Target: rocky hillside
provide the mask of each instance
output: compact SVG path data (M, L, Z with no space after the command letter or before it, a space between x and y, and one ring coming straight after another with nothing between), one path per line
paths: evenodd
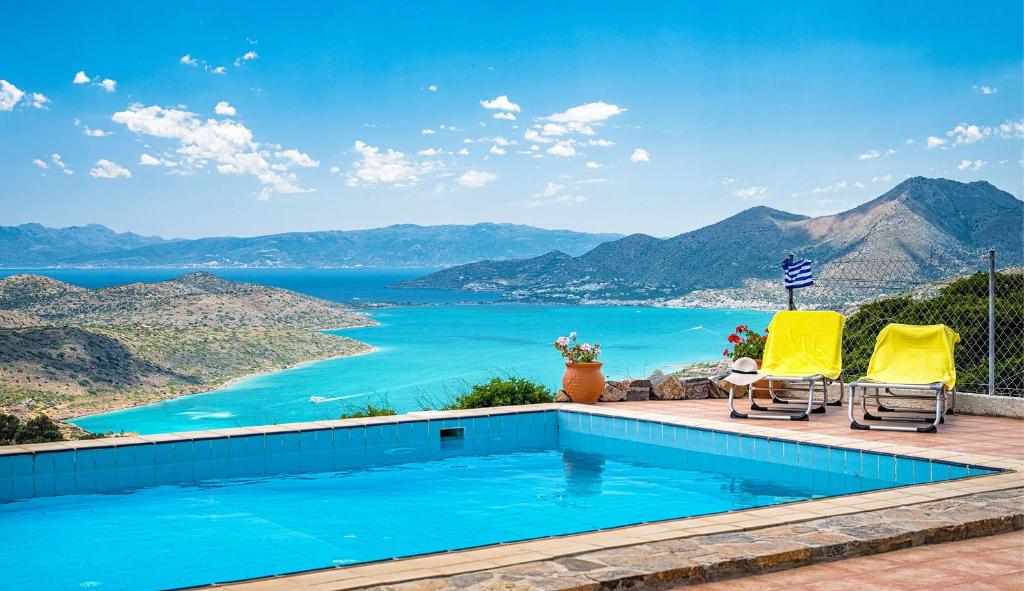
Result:
M279 289L223 280L205 273L191 273L170 281L135 284L90 290L35 275L19 275L0 280L0 410L22 414L41 411L62 418L127 407L212 388L245 374L275 370L309 360L367 352L370 347L352 339L325 334L319 330L372 325L375 321L344 306Z
M513 259L534 256L554 249L579 255L603 242L620 238L618 234L594 234L564 230L551 230L522 225L483 223L472 225L421 226L408 224L354 231L299 232L252 237L214 237L191 240L162 241L158 239L149 244L113 245L103 250L81 248L74 243L61 250L55 248L41 249L25 237L18 246L4 250L3 233L23 228L0 228L0 252L8 252L7 259L0 259L2 266L140 267L255 267L334 268L359 266L380 267L443 267L484 259ZM61 230L45 229L52 233L67 233L73 228ZM24 251L32 254L23 260L17 254Z
M829 266L857 261L898 259L912 261L920 279L936 279L980 264L980 257L990 246L998 249L1001 264L1019 264L1024 256L1021 237L1024 226L1024 203L986 182L961 183L944 179L910 178L883 195L856 208L835 215L810 218L764 207L752 208L712 225L663 240L639 234L603 244L576 258L556 251L524 261L483 262L455 267L400 285L404 287L499 290L519 299L596 302L607 301L663 301L699 293L710 296L719 291L750 289L751 285L779 286L780 264L789 252L816 261L818 273L827 272Z
M113 251L131 249L166 242L163 238L141 236L130 232L118 233L104 226L96 224L63 228L51 228L34 223L15 226L0 226L0 266L9 267L36 267L52 265L54 261L72 256L87 257Z

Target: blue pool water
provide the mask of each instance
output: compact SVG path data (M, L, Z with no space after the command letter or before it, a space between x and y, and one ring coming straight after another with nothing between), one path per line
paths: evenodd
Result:
M0 457L0 589L162 589L265 576L747 508L989 473L986 469L566 411L551 411L329 429ZM452 429L460 437L441 439L441 429Z
M719 359L727 337L739 323L761 328L770 320L770 313L744 310L724 310L507 304L396 307L373 312L381 326L337 332L376 346L380 350L363 356L324 361L246 379L219 390L142 407L76 419L74 423L90 431L154 433L330 419L363 402L385 400L399 411L418 410L441 401L473 384L499 374L514 374L541 382L557 392L565 366L551 344L556 338L576 329L582 338L603 344L604 372L610 378L644 378L656 369L708 359ZM311 396L336 399L325 403L310 403Z

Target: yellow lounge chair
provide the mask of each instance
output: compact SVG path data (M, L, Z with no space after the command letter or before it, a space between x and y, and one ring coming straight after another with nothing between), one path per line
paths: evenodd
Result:
M945 325L922 325L888 324L878 335L866 375L850 385L850 393L848 411L852 429L929 432L935 432L951 406L946 404L956 397L956 373L954 359L954 346L961 339L958 334ZM865 420L897 422L919 422L930 423L925 426L866 425L856 421L853 415L854 397L858 388L862 388L861 403ZM882 401L882 397L893 400L935 400L934 418L928 408L886 406ZM867 399L871 395L880 415L868 413ZM921 416L924 412L930 416Z
M748 390L752 410L760 413L741 413L736 410L734 400L734 385L729 388L730 417L791 420L808 420L810 413L826 413L826 406L838 406L842 404L843 388L839 387L839 395L836 401L828 401L828 387L842 375L842 336L845 319L843 315L832 311L781 311L776 313L769 325L762 365L758 373L759 382L749 385ZM768 391L775 406L762 407L753 399L756 391ZM801 395L806 395L806 408L802 404ZM816 406L815 398L819 393L820 399ZM778 395L790 397L785 400Z

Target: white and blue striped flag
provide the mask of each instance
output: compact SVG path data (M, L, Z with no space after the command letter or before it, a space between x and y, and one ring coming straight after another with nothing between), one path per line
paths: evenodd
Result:
M784 288L791 289L801 288L813 285L813 281L811 265L811 261L803 259L797 260L791 260L787 258L782 264L784 271Z

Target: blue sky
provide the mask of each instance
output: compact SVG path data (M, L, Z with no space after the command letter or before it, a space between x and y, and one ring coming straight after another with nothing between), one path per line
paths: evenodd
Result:
M755 204L813 215L842 211L878 195L909 175L988 181L1021 198L1024 125L1022 10L1020 1L967 4L960 2L757 2L289 3L103 2L6 2L0 67L0 225L34 221L59 226L97 222L119 230L179 237L372 227L396 223L516 222L546 227L672 235L713 222Z

